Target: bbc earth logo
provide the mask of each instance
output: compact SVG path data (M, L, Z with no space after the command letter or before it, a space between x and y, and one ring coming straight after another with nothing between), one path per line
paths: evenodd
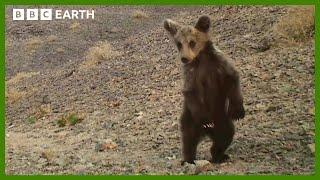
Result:
M44 9L13 9L13 21L30 20L73 20L90 19L94 19L94 10L64 10Z

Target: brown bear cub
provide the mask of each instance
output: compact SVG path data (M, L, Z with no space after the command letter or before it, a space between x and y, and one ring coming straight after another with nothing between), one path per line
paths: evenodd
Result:
M184 158L182 162L194 163L196 156L196 149L199 142L204 135L208 135L214 143L211 148L212 162L217 163L221 163L230 158L224 153L231 143L234 135L234 127L233 120L242 119L245 115L243 104L243 99L240 87L239 74L224 55L219 50L214 47L209 35L209 31L211 24L209 16L201 16L194 27L181 25L169 19L165 20L164 27L170 34L173 38L178 50L183 65L184 75L184 86L183 90L184 100L183 111L180 120L181 124L183 147L183 154Z

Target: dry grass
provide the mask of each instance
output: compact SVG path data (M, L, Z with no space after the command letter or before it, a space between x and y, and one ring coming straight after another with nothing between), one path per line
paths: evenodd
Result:
M49 43L54 42L58 40L58 37L55 35L51 35L47 36L47 42L51 42Z
M28 117L27 122L31 124L35 123L37 121L45 118L49 115L51 114L52 110L51 105L49 104L44 104L42 105L33 112L32 115Z
M23 98L28 94L32 93L32 92L36 91L36 88L32 88L29 92L25 91L21 91L16 88L15 89L15 85L23 80L24 80L33 76L38 75L41 73L39 72L19 72L21 73L17 73L14 77L13 76L10 80L6 81L6 88L5 92L6 102L11 104L12 103L18 102L19 100Z
M7 103L12 104L19 101L20 100L24 97L25 97L26 93L25 91L18 91L18 90L14 88L9 88L11 89L6 89L5 93L6 101Z
M289 8L288 14L284 16L274 25L273 30L276 33L282 38L290 42L297 43L304 42L308 40L314 36L315 22L315 13L314 6L304 6L302 7L293 7Z
M149 17L146 13L140 10L137 10L132 13L132 17L138 19L144 19Z
M28 39L24 44L26 52L31 53L29 54L33 54L43 43L43 40L41 38L37 37L33 37L29 39Z
M14 104L14 103L18 102L23 99L30 96L37 91L38 91L38 88L36 87L31 87L25 90L20 90L14 87L6 87L5 92L6 103L10 104Z
M6 80L6 85L14 85L21 81L22 80L29 78L33 76L38 75L41 73L39 72L19 72L21 73L17 73L14 77L7 81Z
M56 49L56 52L60 53L64 53L65 51L65 49L60 47Z
M6 49L12 48L13 44L13 40L9 38L6 38L5 41L5 45Z
M48 114L50 114L52 111L51 105L49 104L42 104L39 108L35 113L35 117L37 117L37 119L38 119L42 118Z
M51 149L47 149L42 152L40 157L47 159L48 162L52 163L55 157L56 157L55 152Z
M79 22L75 22L71 24L70 27L71 31L74 32L78 31L80 28L81 24Z
M116 52L108 42L104 41L105 42L98 42L96 46L89 48L89 49L86 55L85 61L83 61L80 65L80 69L89 69L96 66L96 65L101 63L103 61L109 59L113 57L119 56L121 53L117 51Z

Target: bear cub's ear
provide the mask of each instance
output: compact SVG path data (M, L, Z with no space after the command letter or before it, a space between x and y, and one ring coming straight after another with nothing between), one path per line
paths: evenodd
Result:
M166 19L164 22L164 28L173 36L175 35L180 27L180 25L179 25L175 22L169 19Z
M207 16L201 16L195 26L195 28L202 32L206 33L208 32L211 25L211 22L209 17Z

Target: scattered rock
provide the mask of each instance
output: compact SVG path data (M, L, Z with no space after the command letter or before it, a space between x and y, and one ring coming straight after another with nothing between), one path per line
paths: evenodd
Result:
M270 40L267 38L263 38L256 47L253 47L253 49L254 49L258 52L263 52L269 50L271 46Z
M315 108L313 107L308 109L308 113L311 115L315 115Z
M87 166L80 164L79 165L75 165L73 168L74 171L78 173L82 173L88 169Z
M143 112L141 111L133 114L135 115L133 116L139 117L143 116Z
M98 142L95 147L95 151L99 152L104 151L110 149L115 149L118 145L110 139L108 139L103 143Z
M206 160L197 160L196 162L195 160L196 166L196 173L198 174L202 172L206 172L213 169L213 167L212 163Z
M170 157L166 157L166 159L171 160L172 160L176 159L176 155L174 155Z
M67 166L69 162L67 158L63 157L60 157L54 160L56 162L54 163L62 167Z
M37 168L41 168L45 167L48 163L48 161L44 158L40 158L37 164L36 165Z
M42 98L42 102L40 103L45 104L49 104L51 101L48 95L44 95Z
M197 174L197 168L195 164L185 163L184 164L183 171L184 173L189 175L193 175Z
M266 110L266 112L271 112L276 111L280 108L278 106L274 106L273 105L269 106Z
M308 144L308 146L310 150L314 155L315 153L315 144L314 143L312 144Z

